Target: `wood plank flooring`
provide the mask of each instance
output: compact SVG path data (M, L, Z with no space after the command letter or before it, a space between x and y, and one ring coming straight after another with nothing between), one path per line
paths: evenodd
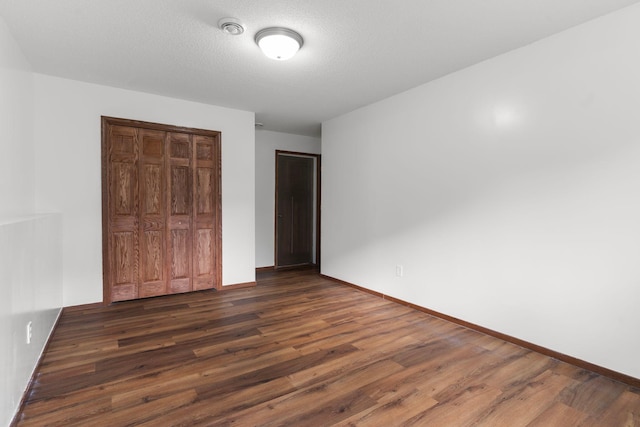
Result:
M407 426L582 426L623 427L640 426L640 390L400 305L322 278L315 271L259 273L257 288L178 295L115 304L109 307L64 311L16 421L19 426Z

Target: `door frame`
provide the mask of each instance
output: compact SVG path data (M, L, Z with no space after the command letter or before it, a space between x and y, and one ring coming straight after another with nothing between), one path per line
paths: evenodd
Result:
M182 133L218 138L220 142L219 147L221 151L222 133L218 131L186 127L107 116L101 116L101 179L102 213L102 256L103 278L103 305L111 305L111 290L109 280L112 269L110 263L109 251L110 251L108 234L109 224L109 206L110 198L108 194L109 188L108 177L108 140L111 127L116 126L134 127L167 132ZM214 202L215 220L213 225L215 234L213 243L215 254L215 284L213 289L222 290L222 188L221 184L222 158L220 151L217 156L217 164L215 164L215 178L218 189Z
M278 238L278 219L277 215L278 203L278 183L279 179L278 172L278 159L280 155L298 157L315 158L315 179L316 183L315 188L316 197L314 214L315 218L315 264L316 268L320 268L321 251L321 154L310 153L282 150L275 150L275 177L274 220L274 269L282 269L295 268L298 266L278 266L278 250L277 246Z

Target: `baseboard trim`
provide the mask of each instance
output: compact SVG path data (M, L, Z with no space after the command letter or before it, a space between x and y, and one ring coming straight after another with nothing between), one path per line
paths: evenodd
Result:
M573 365L579 368L587 370L634 387L640 388L640 379L591 363L521 339L469 322L418 305L375 291L329 276L322 274L319 276L343 285L351 287L358 290L408 307L447 321L457 324L464 327L502 340Z
M291 265L283 266L274 266L274 270L279 272L286 271L302 270L307 269L318 269L318 265L313 263L304 263L300 264Z
M265 267L257 267L256 270L257 273L262 272L268 272L275 271L275 266L269 266Z
M220 288L219 291L223 291L230 290L247 288L254 287L258 284L255 280L251 282L239 283L237 284L225 285Z
M61 308L52 327L46 340L42 350L37 360L29 380L20 400L17 411L14 415L9 425L11 427L16 427L19 421L18 416L22 413L24 405L26 401L28 393L36 379L35 376L38 371L40 367L44 356L47 351L51 341L53 335L64 312L64 308Z

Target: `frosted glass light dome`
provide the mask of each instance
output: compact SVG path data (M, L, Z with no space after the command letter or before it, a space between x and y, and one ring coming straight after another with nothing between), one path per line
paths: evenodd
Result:
M296 32L289 29L277 27L263 29L258 32L255 37L256 42L266 56L272 59L279 60L287 60L294 56L298 50L303 46L303 38Z

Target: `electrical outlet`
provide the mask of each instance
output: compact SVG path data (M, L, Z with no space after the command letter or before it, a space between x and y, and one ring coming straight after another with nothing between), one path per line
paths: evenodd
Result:
M31 321L29 321L26 326L26 343L29 344L31 343L32 337L32 332L33 326Z
M403 266L401 265L396 265L396 276L399 277L403 277Z

